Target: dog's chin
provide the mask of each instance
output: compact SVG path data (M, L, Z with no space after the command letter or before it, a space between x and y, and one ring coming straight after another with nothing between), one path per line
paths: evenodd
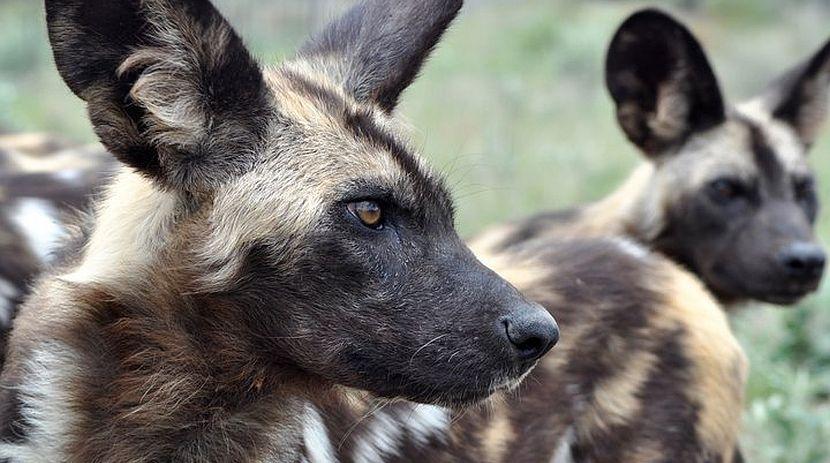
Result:
M753 300L780 306L791 306L818 289L820 282L820 278L813 281L787 283L775 282L768 284L764 284L760 281L744 280L729 278L715 278L710 280L708 286L723 303L738 302Z
M760 294L754 298L766 303L781 306L793 306L813 291L804 291L802 292L767 292Z
M818 282L811 282L805 284L795 285L782 288L768 288L758 292L750 297L766 303L782 306L791 306L797 303L804 298L818 289Z
M500 393L506 393L515 390L525 379L532 369L528 369L519 375L495 381L493 381L491 386L483 388L459 388L452 392L435 397L429 403L455 410L460 410L483 403Z

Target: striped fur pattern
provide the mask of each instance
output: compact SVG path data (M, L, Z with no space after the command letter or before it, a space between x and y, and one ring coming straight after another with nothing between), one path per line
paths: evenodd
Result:
M538 238L573 236L625 236L667 256L694 272L722 302L731 303L752 299L789 305L817 288L824 270L825 254L812 231L818 208L815 180L806 155L827 115L830 84L830 42L825 43L815 54L774 82L761 96L736 106L726 106L711 68L700 45L686 28L660 11L644 10L626 20L613 38L606 62L606 83L615 102L620 127L648 160L614 193L595 203L565 211L543 214L487 232L476 240L478 245L496 251Z
M0 462L164 461L291 462L329 460L339 448L327 439L319 401L360 402L364 396L461 408L516 385L557 340L559 334L552 316L478 261L454 232L452 203L441 181L410 149L392 111L401 94L461 7L461 0L365 0L304 47L298 57L278 67L262 68L250 55L232 28L207 0L46 0L47 21L57 68L72 91L87 103L92 124L103 145L123 164L65 248L58 264L39 280L15 321L0 382ZM420 442L432 439L431 426L447 417L433 410L404 431ZM364 454L384 452L386 427L377 426Z

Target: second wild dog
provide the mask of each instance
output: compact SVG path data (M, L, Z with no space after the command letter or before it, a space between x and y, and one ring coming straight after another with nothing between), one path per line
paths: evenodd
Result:
M792 304L817 288L825 266L825 253L812 231L818 209L814 175L807 161L807 151L816 140L827 113L830 84L830 42L825 43L814 55L773 82L764 94L731 108L725 104L715 76L699 43L685 27L662 12L646 9L627 18L613 38L606 60L606 84L617 107L618 124L648 160L615 192L597 203L565 211L544 214L484 233L475 242L481 247L498 250L543 236L625 236L667 256L694 272L721 301L728 304L749 300L758 300L778 304Z

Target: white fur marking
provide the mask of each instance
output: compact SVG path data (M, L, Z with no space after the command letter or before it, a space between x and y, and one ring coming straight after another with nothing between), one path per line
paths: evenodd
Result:
M21 198L14 202L9 216L12 221L26 237L27 242L32 250L42 262L47 262L53 249L65 231L59 220L59 212L53 204L46 200L34 198Z
M620 250L638 259L643 259L649 256L649 250L644 246L636 242L626 238L620 237L613 237L612 241Z
M410 416L406 417L405 422L408 429L417 443L421 445L425 445L429 443L430 438L435 437L445 440L450 421L449 411L439 406L416 404Z
M307 453L304 460L310 463L334 463L336 460L334 456L334 450L328 435L324 422L317 409L312 406L308 406L303 431L304 442Z
M0 462L6 458L12 463L48 463L65 460L64 454L65 446L69 439L69 430L73 428L76 415L72 409L73 398L65 386L77 372L78 358L67 346L53 342L42 344L34 353L26 365L25 381L18 389L18 396L21 403L21 413L29 426L26 443L10 444L0 443Z
M83 177L83 171L76 169L71 170L64 170L54 173L53 176L57 179L66 183L81 185Z
M366 435L356 444L352 460L356 463L382 463L390 456L397 455L403 434L403 428L401 423L400 423L387 413L379 411L371 418L372 422L368 427L366 431Z
M551 463L573 463L573 457L571 453L571 446L574 440L575 433L573 428L569 427L561 439L559 444L551 461Z

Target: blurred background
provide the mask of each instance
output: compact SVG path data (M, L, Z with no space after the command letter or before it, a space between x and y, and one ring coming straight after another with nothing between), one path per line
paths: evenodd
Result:
M415 85L405 95L401 113L412 122L415 143L439 170L447 174L458 202L458 227L469 236L487 226L545 209L558 208L597 199L614 189L641 159L619 130L603 82L602 66L605 49L616 27L631 11L644 6L659 6L672 12L692 28L707 50L727 96L733 102L753 95L778 73L812 53L830 34L830 0L680 0L659 2L532 0L469 0L461 18ZM733 315L733 324L752 362L743 441L749 462L830 462L830 286L824 289L795 308L748 307ZM39 0L0 0L0 132L43 131L85 142L95 141L80 102L65 88L52 64ZM351 3L345 0L214 0L264 62L277 62L290 55L312 29L316 29ZM830 123L812 153L824 205L830 204ZM830 241L830 212L823 215L818 230L825 243Z

